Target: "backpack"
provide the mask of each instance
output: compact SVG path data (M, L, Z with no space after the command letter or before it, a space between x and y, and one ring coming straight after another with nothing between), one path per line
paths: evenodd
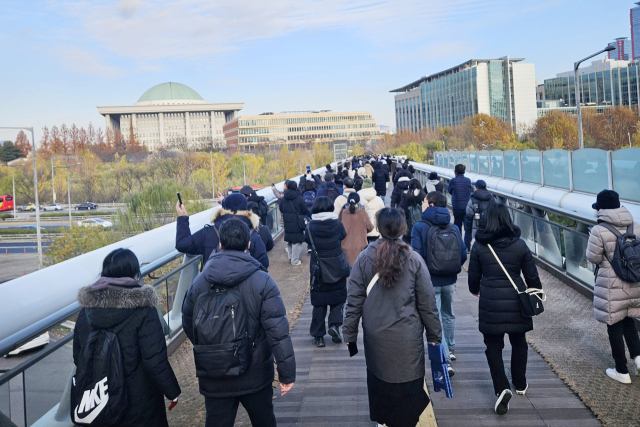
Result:
M473 204L475 214L474 218L476 219L478 228L485 229L487 220L486 215L489 207L493 202L493 198L487 201L480 201L477 203Z
M413 205L408 207L407 226L407 234L410 236L414 225L421 221L422 214L422 210L420 205Z
M427 194L432 192L436 191L436 189L435 185L428 182L427 182L425 186L425 189Z
M201 378L216 379L240 376L246 372L250 366L251 352L251 344L248 334L247 321L248 315L244 301L237 285L229 288L212 284L210 290L197 298L193 311L195 315L193 319L194 348L193 349L196 368L196 377Z
M74 424L106 427L118 424L129 404L125 383L122 353L117 335L134 315L132 315L113 329L93 329L89 323L91 330L81 350L75 375L72 378L70 397L70 415Z
M324 190L323 195L329 198L334 203L337 198L337 197L341 195L340 192L336 186L328 186L324 188Z
M427 241L425 247L425 261L430 273L436 276L447 276L456 275L461 272L461 245L460 238L453 225L449 224L442 226L436 225L423 221L430 225L427 236Z
M311 209L312 206L314 202L315 198L316 195L314 191L305 191L302 196L308 208Z
M604 255L608 260L617 276L621 279L628 282L635 283L640 282L640 239L635 236L633 223L628 226L626 233L622 234L613 226L607 223L599 223L613 233L617 238L616 247L611 260L607 255L605 250Z
M269 209L268 205L264 199L258 202L259 212L259 216L261 219L266 217L268 213Z

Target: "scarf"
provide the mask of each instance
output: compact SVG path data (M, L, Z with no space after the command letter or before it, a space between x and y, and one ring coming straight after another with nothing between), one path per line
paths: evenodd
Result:
M322 221L334 219L338 220L338 215L337 215L333 212L323 212L316 214L312 214L312 220Z

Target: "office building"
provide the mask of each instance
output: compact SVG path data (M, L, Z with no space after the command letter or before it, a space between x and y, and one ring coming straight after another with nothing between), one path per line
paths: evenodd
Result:
M270 113L234 118L224 125L224 134L229 152L243 151L250 152L265 146L278 146L287 145L300 146L318 142L331 142L335 140L346 140L351 145L358 143L374 143L379 139L380 129L369 112L332 112L327 110L317 111Z
M632 54L630 59L635 60L640 60L640 1L634 4L638 5L630 10L631 37L631 50Z
M109 106L97 107L100 114L105 117L106 129L120 134L125 141L129 140L132 129L139 142L152 151L164 146L187 146L191 144L224 145L223 125L227 121L234 119L243 107L244 103L207 103L194 89L179 83L169 82L157 85L145 91L135 104L130 106Z
M613 46L616 48L613 50L608 52L608 58L618 60L630 60L630 54L632 49L631 44L627 37L619 37L613 42L608 43L608 46Z
M591 65L579 69L579 81L581 104L589 106L614 105L622 105L633 107L638 106L638 95L640 91L639 67L640 61L620 61L606 58L602 60L593 61ZM556 78L546 79L544 83L546 100L553 100L562 101L564 106L576 107L574 71L559 73Z
M397 131L407 130L416 132L425 127L433 129L438 126L451 126L461 123L465 118L481 113L497 117L510 124L516 132L524 131L534 123L537 117L536 106L536 85L534 64L525 64L521 58L511 58L507 56L499 59L473 59L450 69L431 75L426 76L405 86L390 91L395 94L396 125Z

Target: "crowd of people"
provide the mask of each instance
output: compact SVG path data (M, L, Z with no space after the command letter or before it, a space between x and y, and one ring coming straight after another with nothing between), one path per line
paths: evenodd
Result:
M312 346L324 347L327 333L335 345L345 343L351 357L358 353L357 341L360 321L363 326L370 420L391 427L415 426L430 400L425 390L425 337L428 346L442 346L449 378L455 375L456 354L454 300L459 275L468 259L468 288L479 304L479 331L483 336L496 399L494 409L499 416L507 413L513 395L502 356L506 334L511 344L511 379L517 395L526 395L529 386L526 375L528 346L525 334L533 329L533 317L523 307L522 294L544 300L535 260L505 205L494 198L482 179L473 183L465 175L465 166L458 165L448 187L452 208L450 213L442 180L432 171L423 187L409 161L376 155L353 157L335 168L328 164L322 174L313 174L309 167L299 180L285 180L283 192L272 186L283 221L286 250L291 266L302 266L307 245L312 316L310 330ZM183 253L203 256L201 271L188 290L183 303L183 328L192 345L200 392L205 398L207 426L233 427L239 403L246 409L253 426L275 427L272 383L277 369L282 396L292 389L296 378L296 362L285 308L277 285L269 273L269 253L275 245L267 224L268 206L264 198L247 185L238 193L227 195L206 226L192 234L185 206L177 203L176 248ZM76 423L94 416L101 422L113 416L118 426L168 426L163 396L177 404L181 389L168 361L164 333L156 309L158 298L154 288L142 283L138 258L128 249L116 249L105 258L100 279L79 291L80 312L74 333L73 356L77 369L72 388L72 415ZM622 383L631 383L625 351L625 341L636 368L640 371L640 343L633 319L640 317L640 286L621 278L618 245L633 236L634 221L614 191L605 190L596 197L598 224L591 231L586 257L597 266L594 302L596 319L607 324L615 367L605 370L609 377ZM124 402L118 412L112 404L96 415L82 393L84 384L96 384L93 393L103 393L108 382L110 400ZM390 207L384 207L388 186L392 185Z

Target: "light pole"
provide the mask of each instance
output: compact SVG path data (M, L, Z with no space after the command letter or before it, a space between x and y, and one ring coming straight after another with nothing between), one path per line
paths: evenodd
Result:
M65 168L67 174L68 200L69 222L69 227L71 230L72 226L72 216L71 212L70 193L70 185L69 168L75 166L82 164L80 162L75 164L63 166L55 166L55 168Z
M245 164L245 160L244 158L249 154L244 154L242 155L243 165L243 180L245 187L246 185L246 175Z
M631 126L627 129L629 141L629 145L630 149L632 145L631 143L630 134L630 129L632 128L636 128L636 126Z
M38 263L39 269L42 269L43 262L42 249L42 245L40 225L40 210L38 189L37 172L36 151L33 127L0 127L0 129L27 130L31 132L32 138L33 165L34 179L34 193L35 199L36 221L37 249L38 247Z
M215 199L216 197L215 191L214 176L214 171L213 166L214 168L213 161L213 141L212 143L212 149L210 154L211 154L211 170L212 190L212 199Z
M579 148L583 149L584 147L581 111L580 92L578 80L578 70L581 63L602 53L611 51L617 48L614 46L607 46L606 48L577 62L574 63L574 72L575 94L577 113L579 140Z
M443 143L443 151L446 151L446 149L445 136L444 133L442 137Z
M56 200L55 190L54 163L54 157L52 153L51 157L51 161L52 177L52 203L55 204Z

